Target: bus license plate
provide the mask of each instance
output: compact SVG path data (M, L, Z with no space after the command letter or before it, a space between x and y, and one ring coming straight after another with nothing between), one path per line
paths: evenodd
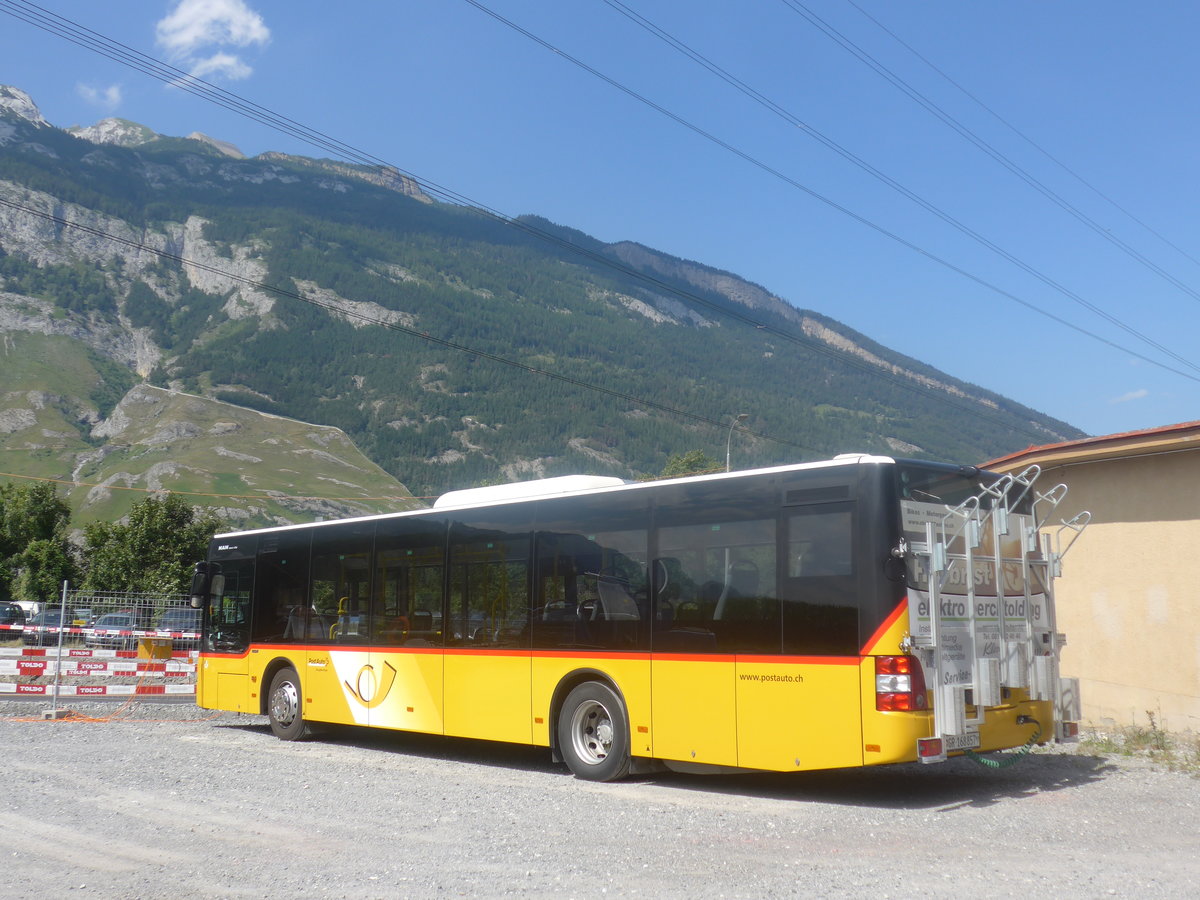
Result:
M949 752L953 751L970 750L974 750L980 748L980 738L978 733L973 733L954 735L944 735L944 742L945 750Z

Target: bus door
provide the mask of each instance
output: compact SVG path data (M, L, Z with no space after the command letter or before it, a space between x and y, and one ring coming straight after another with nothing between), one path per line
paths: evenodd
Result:
M657 529L657 553L652 566L652 596L654 601L651 666L652 736L653 754L660 758L700 764L737 766L735 674L735 650L726 629L725 613L732 613L731 592L723 589L731 560L728 547L729 523L668 525Z
M378 523L371 622L371 649L369 670L361 673L355 686L361 702L367 706L370 724L374 726L441 734L444 730L442 619L445 566L445 528L444 524L401 520Z
M368 622L371 570L370 564L374 529L373 523L347 523L317 530L312 547L310 592L306 621L306 672L302 679L304 687L304 715L314 720L344 724L369 724L368 708L359 695L364 672L368 667Z
M253 707L257 711L268 700L274 676L281 668L292 668L299 678L302 690L307 683L308 585L312 530L297 529L267 533L260 536L255 572L253 631L253 646L250 652L250 673ZM310 715L306 703L303 714Z
M245 712L258 712L257 697L253 690L249 669L251 599L253 595L255 538L248 536L218 544L214 542L210 557L210 595L202 619L202 658L198 660L197 701L200 707Z
M531 541L529 532L517 533L459 526L452 534L449 561L449 601L444 625L445 733L449 735L524 743L532 743L529 558Z
M780 619L772 624L783 631L774 656L756 655L749 645L738 663L737 697L739 766L787 771L861 765L863 755L859 663L859 611L853 506L850 502L796 507L784 510L777 572Z

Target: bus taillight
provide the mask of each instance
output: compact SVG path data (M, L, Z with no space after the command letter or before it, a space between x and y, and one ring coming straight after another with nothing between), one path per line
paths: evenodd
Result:
M918 754L918 758L924 761L937 761L945 757L945 753L943 740L940 738L925 738L917 740Z
M922 667L914 656L875 656L876 690L876 708L880 711L914 711L927 709L927 696Z

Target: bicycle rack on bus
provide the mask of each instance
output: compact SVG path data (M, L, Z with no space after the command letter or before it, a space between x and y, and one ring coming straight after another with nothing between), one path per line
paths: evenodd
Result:
M1058 632L1051 580L1061 574L1062 559L1089 522L1091 513L1081 513L1063 524L1053 535L1042 533L1048 519L1068 493L1063 483L1042 494L1034 488L1041 468L1032 466L1017 475L1006 475L948 511L939 521L925 521L925 543L914 542L909 552L925 558L929 575L927 608L910 593L910 618L914 630L907 643L920 658L934 696L935 737L942 737L941 754L921 758L928 763L945 759L946 752L979 746L978 730L989 707L1000 706L1009 690L1027 690L1031 699L1054 701L1056 723L1079 721L1078 682L1059 676L1059 655L1066 637Z

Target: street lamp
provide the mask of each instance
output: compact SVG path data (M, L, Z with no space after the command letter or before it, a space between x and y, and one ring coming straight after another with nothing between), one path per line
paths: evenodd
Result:
M727 439L726 462L726 472L731 472L731 445L732 435L737 425L744 422L749 418L749 414L739 414L734 417L729 430Z

